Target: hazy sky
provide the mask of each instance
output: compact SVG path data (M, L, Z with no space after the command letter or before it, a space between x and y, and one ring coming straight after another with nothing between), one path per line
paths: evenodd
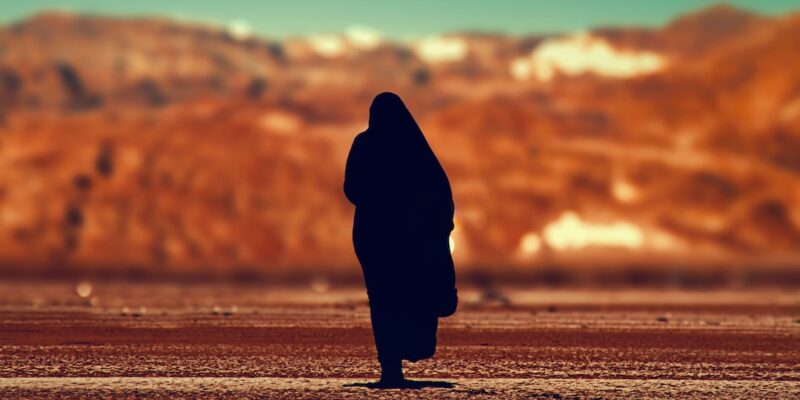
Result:
M369 26L393 38L407 38L433 33L460 30L479 30L518 33L575 31L601 25L634 25L655 26L665 23L677 15L713 4L719 1L691 0L427 0L354 0L346 1L324 0L286 0L282 1L260 0L131 0L4 0L0 4L0 22L13 21L45 9L63 9L115 15L154 15L225 24L238 20L246 21L253 31L263 36L274 37L341 31L352 25ZM800 9L800 0L734 0L726 3L768 14L777 14Z

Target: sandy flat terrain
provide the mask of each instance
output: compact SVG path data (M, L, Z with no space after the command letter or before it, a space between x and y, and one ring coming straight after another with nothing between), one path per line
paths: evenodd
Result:
M417 390L375 390L363 386L377 377L377 370L365 296L360 288L331 288L320 283L292 288L248 285L95 284L88 290L77 290L75 283L40 283L18 282L0 284L0 397L83 398L87 397L340 398L540 398L544 399L717 398L800 398L800 295L798 291L761 289L729 291L508 289L492 294L477 290L463 290L461 308L455 316L442 321L436 358L406 366L407 376L423 382Z

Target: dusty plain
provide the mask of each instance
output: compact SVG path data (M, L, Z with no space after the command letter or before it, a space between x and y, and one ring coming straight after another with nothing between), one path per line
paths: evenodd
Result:
M378 376L365 295L360 287L341 287L316 279L308 285L135 283L0 282L0 398L390 398L677 399L800 399L800 294L797 290L767 288L728 290L640 289L464 288L459 313L441 321L438 352L433 359L406 365L407 374L421 389L381 390L365 387Z

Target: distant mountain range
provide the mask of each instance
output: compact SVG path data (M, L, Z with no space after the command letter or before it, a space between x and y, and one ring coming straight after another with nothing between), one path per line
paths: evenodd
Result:
M368 28L282 41L250 36L238 30L153 18L116 18L47 12L0 28L0 260L7 271L133 271L147 274L292 273L299 271L358 272L350 241L352 209L341 193L344 159L354 135L365 128L368 104L379 91L394 90L407 101L451 177L458 208L453 254L460 268L523 273L541 268L692 267L796 267L800 262L800 34L800 13L771 18L724 5L690 13L658 29L605 27L575 34L528 36L462 32L403 42L386 41Z

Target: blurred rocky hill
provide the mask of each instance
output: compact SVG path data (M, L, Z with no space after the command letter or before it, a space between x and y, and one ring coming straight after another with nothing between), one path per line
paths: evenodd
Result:
M354 135L365 128L369 103L378 91L394 90L405 99L449 173L456 197L457 228L452 237L458 267L521 273L544 266L567 268L634 266L703 268L796 267L800 261L800 34L800 13L770 18L722 5L690 13L658 29L606 27L583 33L519 36L464 32L399 42L385 40L374 30L355 27L343 33L279 40L252 36L241 30L154 18L116 18L47 12L0 28L0 261L5 271L132 271L145 274L263 274L326 270L358 273L350 242L352 209L341 193L344 160Z

